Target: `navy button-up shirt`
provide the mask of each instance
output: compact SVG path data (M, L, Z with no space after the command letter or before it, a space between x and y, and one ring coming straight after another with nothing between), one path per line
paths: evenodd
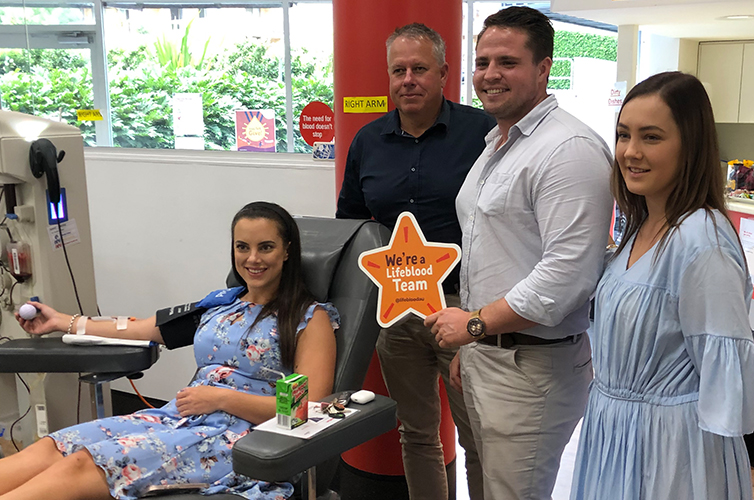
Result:
M416 218L427 241L461 244L461 231L455 211L455 198L469 170L485 147L485 136L496 124L495 120L482 110L444 100L441 112L434 124L419 137L414 137L401 130L398 111L394 110L366 125L356 134L350 146L336 213L337 218L373 218L392 230L400 213L410 211ZM446 293L456 293L459 273L457 267L443 284Z

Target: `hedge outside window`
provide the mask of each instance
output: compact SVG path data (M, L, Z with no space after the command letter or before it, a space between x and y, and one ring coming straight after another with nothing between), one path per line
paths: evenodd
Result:
M310 152L311 148L300 137L297 121L302 108L314 99L332 105L332 8L330 3L304 4L290 9L291 25L325 19L318 24L321 44L303 43L308 34L301 34L290 52L290 89L286 92L283 7L255 7L250 3L250 7L202 8L104 8L104 23L113 145L117 147L152 148L174 148L173 97L176 93L201 93L204 128L204 149L235 150L235 110L275 110L276 151ZM94 109L90 56L88 50L42 49L0 49L0 102L3 108L64 121L80 128L88 146L96 143L94 123L77 121L76 109ZM14 17L0 17L0 21L19 21L17 8ZM48 18L58 12L72 9L47 9ZM287 102L288 92L292 102Z
M150 8L150 0L140 5L94 0L71 3L60 0L60 7L29 7L29 0L25 0L27 7L0 6L0 31L6 47L0 46L0 105L4 108L63 121L78 127L82 132L86 145L111 145L119 147L169 149L177 147L173 121L173 97L178 93L200 94L204 130L198 146L211 150L232 150L236 148L235 111L271 109L275 112L276 152L311 152L298 131L298 118L303 107L314 99L333 106L332 49L332 3L326 0L308 0L291 3L274 0L227 4L220 0L210 8L161 2ZM569 89L572 57L590 57L616 61L617 43L614 34L561 30L556 22L555 62L550 83L551 89ZM464 29L462 103L473 97L472 105L482 106L471 89L467 56L485 17L500 8L500 2L477 1L464 2ZM106 122L77 121L76 109L100 109L106 116ZM547 8L548 3L534 2L535 8ZM35 36L25 36L24 29Z

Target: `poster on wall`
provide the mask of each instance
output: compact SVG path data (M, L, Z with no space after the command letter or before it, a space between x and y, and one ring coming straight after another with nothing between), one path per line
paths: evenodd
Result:
M275 111L270 109L263 110L236 110L235 114L236 144L238 151L275 152L276 147L275 128Z
M627 81L622 81L620 82L615 82L610 90L610 94L607 103L609 108L614 108L616 111L620 109L622 105L627 92Z
M327 143L332 141L334 137L334 114L331 108L325 103L318 101L313 101L306 105L302 111L299 118L299 126L302 137L308 145L314 146L315 142L320 142Z
M173 97L172 101L173 107L173 127L175 136L203 136L204 131L202 93L176 93Z

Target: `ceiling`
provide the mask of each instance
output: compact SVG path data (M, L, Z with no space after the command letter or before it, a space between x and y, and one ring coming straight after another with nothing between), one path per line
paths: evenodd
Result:
M742 20L725 20L720 18L733 15L754 15L754 0L720 0L716 1L704 0L551 0L551 10L555 12L614 25L639 25L643 31L670 37L705 40L714 39L754 39L754 18Z

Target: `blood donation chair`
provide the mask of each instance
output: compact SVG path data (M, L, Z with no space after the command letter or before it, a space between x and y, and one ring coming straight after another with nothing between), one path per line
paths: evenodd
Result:
M156 345L148 348L110 345L86 346L64 344L59 337L14 339L0 344L0 373L80 373L79 380L91 385L92 415L97 418L105 418L103 384L125 376L136 376L153 365L159 357L159 349Z
M375 221L314 218L297 218L302 240L302 260L305 282L317 301L332 302L338 310L341 318L341 327L336 331L337 355L333 394L361 389L380 329L376 319L378 291L372 282L358 267L358 259L361 253L387 244L390 236L388 229ZM245 476L267 481L298 481L296 495L307 500L331 498L328 488L337 467L339 454L394 428L396 424L395 401L378 394L373 402L357 406L360 411L309 439L300 439L261 431L250 433L235 444L233 451L234 469ZM102 397L100 383L147 369L157 360L158 349L115 346L76 346L63 344L59 338L15 339L0 345L0 372L88 372L87 378L98 387L97 398L100 403ZM175 500L200 499L200 494L172 494L167 496ZM237 495L220 494L211 496L215 500L239 500ZM230 273L227 286L237 286Z
M388 229L375 221L326 219L322 218L296 218L302 241L302 261L305 280L309 289L318 301L334 303L340 314L342 327L336 331L337 355L333 395L348 390L360 390L370 363L380 328L376 320L378 291L371 281L357 266L360 253L388 244L390 236ZM334 498L328 488L337 468L339 455L350 449L396 427L395 401L377 394L375 400L363 406L350 404L360 412L308 439L301 439L262 431L252 432L235 443L232 453L235 471L253 478L268 481L293 481L296 489L293 497L309 500ZM173 494L165 497L174 500L198 500L203 497L198 494ZM238 500L242 497L229 494L210 495L213 500ZM238 285L231 272L226 283L229 287Z

